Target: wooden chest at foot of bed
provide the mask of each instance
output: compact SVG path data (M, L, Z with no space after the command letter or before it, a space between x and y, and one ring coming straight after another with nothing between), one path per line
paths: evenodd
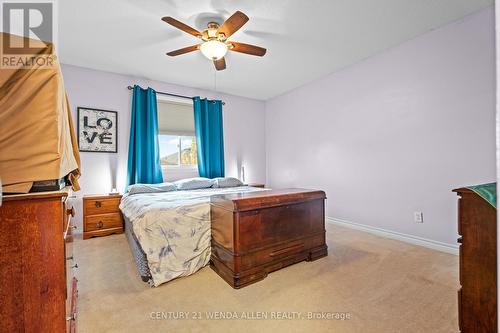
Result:
M327 248L325 238L325 216L324 209L325 193L321 191L298 189L286 189L211 196L211 233L212 237L211 246L211 267L227 282L234 288L240 288L265 278L268 273L304 260L311 261L327 255Z

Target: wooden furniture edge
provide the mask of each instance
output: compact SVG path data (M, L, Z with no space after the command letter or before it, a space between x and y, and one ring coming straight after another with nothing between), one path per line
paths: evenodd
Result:
M453 189L452 192L459 193L476 193L470 189L462 187L462 188Z
M100 230L91 231L83 232L83 238L84 240L89 239L93 237L106 236L113 234L120 234L124 232L124 228L122 227L114 227L116 228L112 228Z
M328 256L328 246L325 244L320 246L303 250L304 251L297 252L283 258L279 261L273 261L263 264L257 265L249 269L243 270L238 273L235 273L219 259L216 255L212 254L210 262L210 267L232 287L235 289L239 289L247 286L264 279L270 273L285 267L304 261L313 261ZM245 282L240 283L239 279L246 279Z
M87 194L82 196L83 200L102 199L115 199L120 198L120 199L124 196L121 194L115 194L101 195L103 194L95 195L91 194Z
M264 250L266 250L277 246L286 245L287 243L294 242L307 239L313 237L323 235L326 233L326 229L324 230L309 234L305 236L298 237L287 240L266 245L255 248L244 252L236 253L224 247L223 245L212 239L211 241L211 245L216 247L230 255L236 257L241 257L247 255Z
M59 191L43 192L30 193L16 194L11 194L3 195L2 200L4 202L10 201L27 200L53 199L60 198L68 197L72 191L71 189L64 189Z
M212 196L210 200L210 204L226 211L237 211L241 212L275 207L286 205L298 204L311 201L327 199L325 191L319 190L312 190L296 188L289 189L286 189L263 191L245 193L242 195L237 193L216 195ZM230 206L226 203L229 201L232 203Z

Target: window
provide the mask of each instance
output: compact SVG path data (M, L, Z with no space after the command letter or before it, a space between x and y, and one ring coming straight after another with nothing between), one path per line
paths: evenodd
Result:
M197 162L196 141L194 136L179 136L177 135L159 134L160 157L161 165L164 167L190 167L194 168L197 167Z
M158 98L158 114L159 136L160 161L163 168L181 169L197 169L197 156L194 123L194 116L192 103L181 102L177 101L165 100Z

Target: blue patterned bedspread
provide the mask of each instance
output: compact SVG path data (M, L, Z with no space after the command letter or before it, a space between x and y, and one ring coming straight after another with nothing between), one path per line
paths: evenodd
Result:
M134 232L143 250L146 254L154 286L157 286L178 277L190 275L207 265L210 259L210 239L211 235L210 222L210 196L217 194L236 193L261 191L266 189L244 186L240 187L208 189L159 193L150 193L126 195L122 198L120 208L123 213L132 223Z

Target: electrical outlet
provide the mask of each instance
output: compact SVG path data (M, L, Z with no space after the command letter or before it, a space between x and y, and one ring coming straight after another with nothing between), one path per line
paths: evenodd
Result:
M423 212L414 212L414 219L415 223L421 223L425 222L423 220Z

